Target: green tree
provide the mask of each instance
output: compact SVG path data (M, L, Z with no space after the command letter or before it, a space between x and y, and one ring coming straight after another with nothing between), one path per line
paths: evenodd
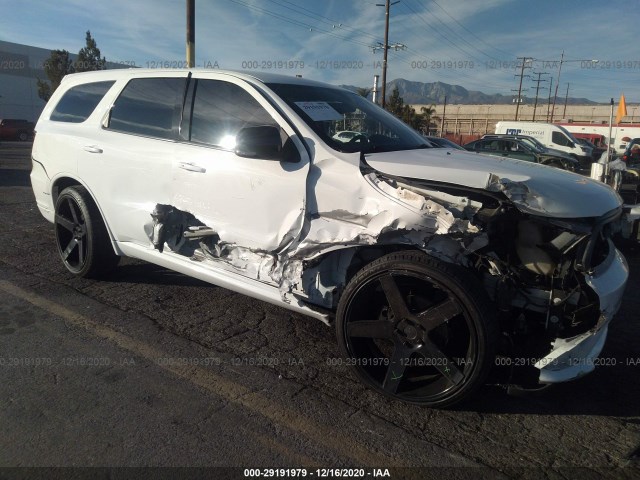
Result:
M45 101L48 101L60 84L65 75L71 73L106 69L106 59L102 57L95 40L91 36L90 31L86 31L86 46L81 48L74 63L68 51L64 50L52 50L50 56L44 63L43 67L49 82L37 78L38 92L38 96Z
M367 98L371 92L372 90L371 88L363 87L359 87L356 91L357 94L365 98Z
M395 87L386 105L386 109L412 128L424 134L429 132L432 116L435 112L435 105L432 104L430 107L421 107L421 113L417 113L414 108L407 104L405 104L403 99L400 95L397 87Z
M47 102L58 87L66 74L74 72L73 63L69 56L69 52L65 50L52 50L49 58L45 61L43 66L49 82L44 81L38 78L37 80L38 88L38 96Z
M97 45L95 39L92 38L90 31L86 31L86 45L78 53L78 55L74 65L76 72L93 71L106 69L106 57L101 57L101 53Z
M403 119L403 117L406 113L403 99L399 93L397 85L392 92L392 93L385 105L386 110L387 110L398 118Z

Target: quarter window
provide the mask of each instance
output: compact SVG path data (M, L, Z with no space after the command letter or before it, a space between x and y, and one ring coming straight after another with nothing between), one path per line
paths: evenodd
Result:
M54 109L49 120L60 122L81 123L87 119L104 96L114 83L114 81L105 81L83 84L70 88L62 97Z
M109 122L109 128L118 131L168 139L175 138L174 125L178 124L186 78L141 78L131 80L126 86L116 101L112 109Z
M195 97L191 117L190 141L217 146L227 149L233 149L237 133L243 128L251 126L277 126L277 124L268 113L247 91L236 85L223 81L199 79L195 89Z

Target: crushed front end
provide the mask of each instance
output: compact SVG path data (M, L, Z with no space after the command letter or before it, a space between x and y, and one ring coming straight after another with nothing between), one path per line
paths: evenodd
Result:
M485 219L490 237L489 247L477 254L477 265L489 294L497 305L505 342L501 352L505 357L497 363L519 368L512 369L523 375L525 383L537 382L543 384L562 382L577 378L593 370L606 338L608 324L619 308L628 277L628 265L610 238L619 228L622 209L618 207L597 218L561 219L523 213L515 208L503 207L500 213L493 212Z

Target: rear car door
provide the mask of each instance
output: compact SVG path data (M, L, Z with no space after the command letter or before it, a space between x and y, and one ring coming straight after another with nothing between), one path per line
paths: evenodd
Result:
M291 125L257 89L243 80L227 75L197 74L191 79L181 126L182 141L176 153L173 168L172 206L194 215L198 221L216 231L221 241L262 252L275 252L283 250L300 232L304 217L307 175L309 168L309 156ZM284 154L284 161L239 156L234 151L236 136L244 127L271 126L279 128Z
M536 162L537 159L534 153L528 150L526 146L521 143L517 141L509 140L504 141L506 151L505 156L521 160L532 162Z
M152 213L156 204L169 202L171 189L171 173L187 76L185 72L172 72L160 75L139 76L129 79L121 90L100 126L82 146L82 157L78 167L80 175L92 189L92 194L99 204L116 240L150 246L153 226Z

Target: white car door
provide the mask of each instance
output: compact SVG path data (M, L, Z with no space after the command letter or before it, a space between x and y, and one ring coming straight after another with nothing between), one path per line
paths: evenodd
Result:
M178 128L187 74L182 72L131 79L115 100L104 125L92 134L92 141L83 146L82 158L79 164L80 177L92 188L91 193L100 205L108 225L117 241L149 246L153 225L152 213L156 204L169 203L171 194L171 173L178 135Z
M233 77L202 74L192 77L181 131L186 140L177 148L173 172L172 206L194 215L198 221L216 231L221 241L268 254L282 249L300 232L304 214L309 157L293 130L272 106L251 85ZM241 157L234 152L236 135L243 127L273 125L280 129L288 161Z

